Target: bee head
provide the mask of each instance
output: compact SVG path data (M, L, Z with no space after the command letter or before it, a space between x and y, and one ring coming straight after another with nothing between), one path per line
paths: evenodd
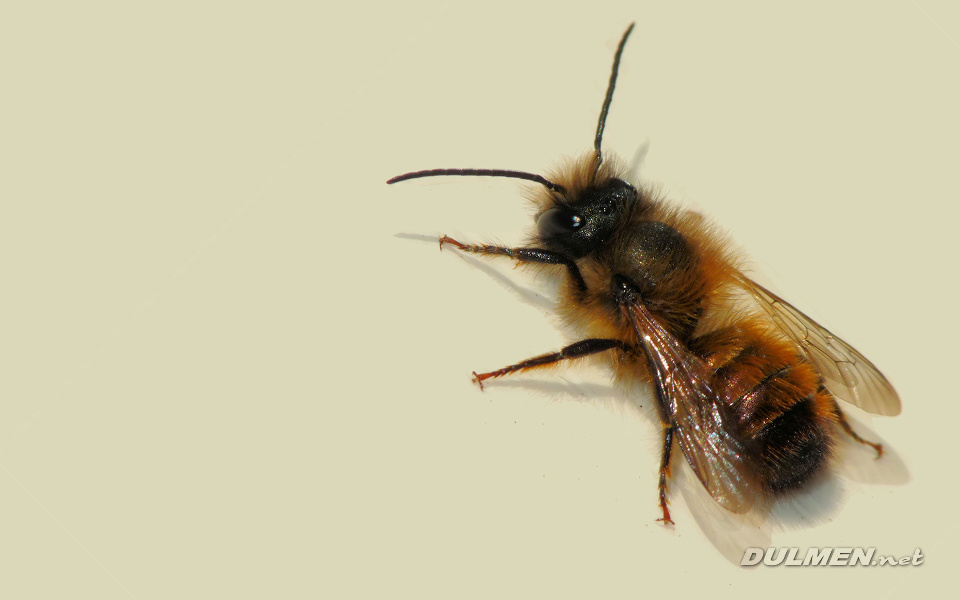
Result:
M638 190L632 185L616 175L616 169L608 163L597 169L593 154L586 156L576 164L560 171L552 180L558 182L559 190L542 189L535 200L540 207L535 217L537 230L536 241L540 246L573 259L582 258L609 241L610 237L622 222L629 209L637 203L640 197Z

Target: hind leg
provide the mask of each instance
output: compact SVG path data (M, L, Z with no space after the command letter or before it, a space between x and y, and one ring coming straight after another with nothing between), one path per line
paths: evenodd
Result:
M857 434L852 428L835 399L832 399L833 406L838 422L845 432L856 441L859 443L870 446L876 451L878 460L883 454L883 448L881 444L868 441Z
M658 487L659 500L659 504L662 511L662 518L656 520L663 522L666 525L673 525L667 505L667 480L669 473L673 434L673 425L666 425L663 431L664 437Z

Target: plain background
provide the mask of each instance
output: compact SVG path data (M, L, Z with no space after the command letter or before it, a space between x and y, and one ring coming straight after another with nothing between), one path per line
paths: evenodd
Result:
M119 2L4 7L0 24L3 94L0 122L0 239L3 279L0 404L0 595L13 598L314 597L637 597L657 594L886 597L932 596L952 581L959 555L955 446L958 425L955 220L958 212L960 14L951 2L924 0L877 3L626 3L569 5L439 1L320 8L318 3L165 3L148 9ZM869 436L882 439L909 475L897 483L851 485L827 522L774 534L778 546L874 546L884 555L926 554L922 568L738 568L719 555L677 495L672 531L654 522L659 432L647 412L608 388L602 372L571 368L477 390L468 377L556 347L569 340L550 315L549 290L529 272L436 251L437 234L518 243L532 223L520 181L440 178L389 187L383 181L405 171L435 167L503 167L539 172L589 149L616 42L634 20L604 146L626 158L646 147L641 174L675 199L720 221L778 291L870 356L899 388L905 409L897 418L856 418Z

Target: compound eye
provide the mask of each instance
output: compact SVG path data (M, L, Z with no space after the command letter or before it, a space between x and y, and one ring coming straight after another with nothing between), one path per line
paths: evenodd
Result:
M537 221L537 226L539 234L543 237L551 237L563 234L570 234L581 228L585 222L583 218L576 212L567 208L556 207L549 209L541 214Z

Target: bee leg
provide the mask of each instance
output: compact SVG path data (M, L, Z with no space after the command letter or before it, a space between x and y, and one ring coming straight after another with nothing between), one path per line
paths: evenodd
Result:
M462 251L479 254L486 254L507 256L521 262L531 262L551 264L558 264L566 266L577 288L582 292L586 292L586 285L576 264L572 259L557 253L546 250L534 248L510 248L488 245L474 245L464 244L445 235L439 238L441 251L444 244L450 244Z
M663 430L664 436L664 442L662 452L662 457L660 469L658 489L659 493L659 502L663 517L656 520L668 525L674 525L667 506L667 479L669 475L671 451L672 451L673 425L666 425Z
M473 373L473 380L483 389L483 381L490 378L500 377L514 372L523 371L545 366L569 359L579 358L616 348L629 353L633 348L619 340L611 339L586 339L567 346L556 352L543 354L497 370L481 374Z
M870 446L875 450L877 454L876 458L879 459L883 454L883 448L881 444L868 441L857 434L852 428L835 399L833 401L833 407L839 423L845 432L856 441L862 444Z

